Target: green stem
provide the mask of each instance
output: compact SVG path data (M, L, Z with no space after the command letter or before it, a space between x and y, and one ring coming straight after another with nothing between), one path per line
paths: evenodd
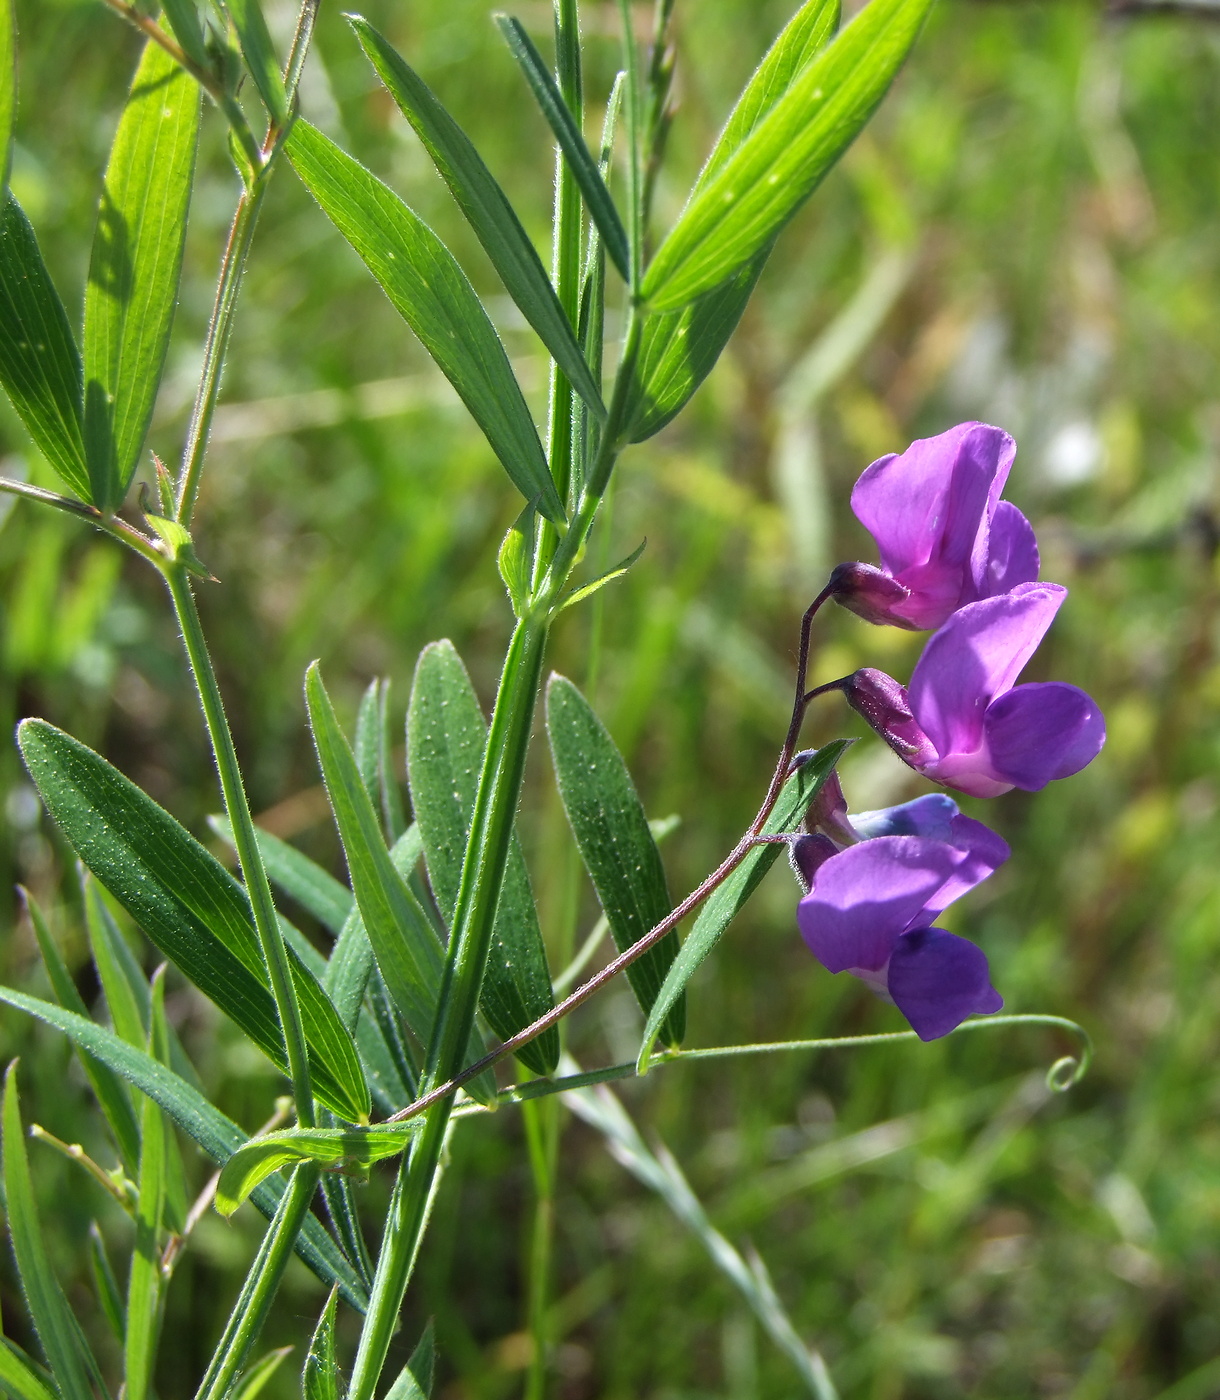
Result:
M446 1082L460 1069L475 1016L519 797L540 681L549 623L529 616L518 623L508 649L490 729L453 918L449 950L423 1082L427 1086ZM452 1108L452 1099L445 1096L432 1105L397 1182L349 1389L349 1400L372 1400L426 1221Z
M267 186L267 172L265 168L255 180L252 189L244 190L239 199L223 255L215 302L206 337L203 369L189 427L178 479L175 516L178 521L189 528L196 501L236 305L255 228Z
M196 1393L196 1400L222 1400L229 1393L261 1331L316 1189L320 1170L315 1164L307 1163L297 1168L264 1236L204 1379Z
M524 1391L524 1400L544 1400L551 1338L549 1333L548 1318L555 1217L555 1190L561 1117L559 1101L553 1097L537 1102L524 1102L522 1106L535 1194L535 1207L531 1233L528 1273L528 1322L533 1348Z
M84 520L121 542L162 570L165 560L155 541L147 537L119 517L101 512L95 507L74 497L65 496L19 480L0 478L0 491L48 505Z
M184 565L172 560L163 569L194 677L213 750L227 813L285 1041L286 1056L300 1126L315 1125L306 1042L289 963L269 883L262 859L233 741L193 595Z
M643 198L639 64L632 23L631 0L618 0L621 22L626 81L624 98L626 135L628 146L627 173L628 230L631 263L630 293L634 302L641 280L643 253Z

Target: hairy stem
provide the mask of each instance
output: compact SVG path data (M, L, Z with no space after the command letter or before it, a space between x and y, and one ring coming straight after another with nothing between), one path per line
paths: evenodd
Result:
M306 1042L288 958L270 886L258 847L255 829L229 725L192 591L183 565L175 561L163 569L196 685L216 763L227 814L284 1037L286 1054L299 1124L307 1127L315 1125Z

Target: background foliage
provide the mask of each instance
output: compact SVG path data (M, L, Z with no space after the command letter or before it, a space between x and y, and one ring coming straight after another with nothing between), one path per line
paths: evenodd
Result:
M1010 1008L1077 1016L1098 1039L1094 1073L1064 1099L1044 1093L1040 1068L1064 1048L1037 1030L969 1036L936 1045L672 1069L624 1092L633 1112L674 1150L721 1231L761 1252L801 1334L823 1350L845 1397L1199 1397L1220 1393L1220 1161L1216 954L1220 947L1217 596L1220 305L1220 29L1203 18L1106 19L1082 3L991 5L945 0L883 111L780 246L728 354L683 420L624 460L606 562L650 544L611 599L565 615L552 658L590 693L631 764L651 815L684 818L664 846L673 891L689 889L733 841L755 808L784 724L796 619L830 565L867 544L845 509L850 482L872 458L968 417L1001 423L1021 445L1010 493L1039 530L1046 574L1073 591L1039 666L1092 691L1111 723L1103 757L1070 784L989 805L1015 856L961 924L985 946ZM287 172L272 188L243 299L195 537L221 583L200 596L256 807L267 824L332 865L338 858L304 720L301 672L318 655L346 720L371 674L393 676L400 710L419 647L452 636L487 701L511 619L491 560L518 504L482 441L351 252ZM0 716L43 715L103 751L198 834L219 803L202 729L153 577L81 527L16 505L0 533ZM556 1386L565 1397L789 1395L793 1376L684 1228L606 1153L601 1137L569 1119L558 1210ZM512 1395L528 1354L522 1281L529 1188L515 1143L521 1119L505 1113L459 1131L404 1337L435 1314L445 1397ZM13 182L73 313L80 304L98 180L138 48L134 36L88 0L20 4L21 102ZM895 1028L897 1014L818 970L795 935L792 882L778 869L691 989L691 1044ZM366 11L451 105L542 237L550 191L550 140L479 0L370 0ZM494 276L337 12L326 5L301 97L305 114L403 192L492 292ZM769 0L678 0L680 113L673 134L674 173L658 192L663 226L750 68L788 12ZM205 123L179 316L152 442L169 453L181 439L234 181L216 120ZM205 1222L176 1279L157 1389L177 1396L202 1369L256 1230L250 1214ZM82 971L87 966L74 873L9 748L3 750L4 872L45 897ZM227 1112L251 1129L269 1114L277 1083L196 998L171 981L170 1010ZM542 762L527 793L542 835L527 853L552 947L563 948L595 913ZM23 1054L26 1113L60 1135L79 1136L85 1095L62 1040L5 1015L0 1049ZM60 1159L33 1143L36 1180L64 1278L104 1201ZM815 682L868 663L905 675L920 641L837 614L820 622ZM639 1015L623 986L576 1019L572 1049L588 1064L631 1055ZM844 785L857 808L913 796L917 779L873 742L844 761ZM265 1342L287 1341L320 1309L319 1285L294 1265ZM614 67L612 5L589 3L590 97L596 118ZM11 910L2 978L37 990L33 938ZM0 415L4 471L45 479L7 405ZM833 706L811 719L811 742L859 730ZM492 295L512 353L526 362L533 341ZM550 6L523 3L520 17L545 42ZM3 1315L18 1336L21 1311L6 1262ZM542 362L522 373L543 416Z

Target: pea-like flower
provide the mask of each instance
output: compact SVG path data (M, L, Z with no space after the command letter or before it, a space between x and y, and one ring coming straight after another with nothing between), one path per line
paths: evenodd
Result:
M847 699L907 763L928 778L974 796L991 797L1017 787L1032 791L1082 770L1098 753L1106 740L1104 717L1090 696L1076 686L1058 682L1014 684L1047 631L1068 590L1050 583L1024 583L1007 593L961 607L929 641L912 675L909 690L882 672L865 668L847 679L841 687Z
M831 590L836 600L868 621L918 630L939 628L961 606L1002 593L1038 577L1039 557L1033 529L1018 508L999 499L1015 456L1014 440L1000 428L970 421L932 438L915 441L903 454L883 457L866 469L852 489L852 510L877 543L881 567L858 563L841 564L832 575Z
M991 984L986 955L973 943L934 925L949 904L984 879L1009 856L1008 846L980 822L961 816L952 800L934 795L903 807L852 819L853 828L943 830L947 839L917 834L879 835L841 850L821 831L797 839L792 861L810 887L798 906L798 927L811 952L831 973L851 972L902 1012L922 1040L946 1035L970 1015L995 1013L1004 1003Z

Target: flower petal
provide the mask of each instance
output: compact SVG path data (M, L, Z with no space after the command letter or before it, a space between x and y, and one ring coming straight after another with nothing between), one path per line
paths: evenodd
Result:
M983 744L983 719L989 703L1010 689L1048 629L1068 590L1050 583L1025 583L1000 596L976 602L959 609L929 641L914 670L909 689L910 708L942 760L952 754L975 754Z
M859 839L873 839L890 835L912 835L947 841L951 844L961 845L952 840L952 822L959 814L958 804L945 794L932 793L892 807L859 813L848 819Z
M1098 754L1106 738L1104 717L1087 692L1064 682L1022 684L998 698L988 708L984 721L986 741L994 770L1016 786L1028 790L1039 790L1052 780L1070 776L1086 766Z
M825 861L815 872L812 890L799 902L797 918L802 935L814 955L832 974L852 968L876 969L884 966L898 939L967 857L946 843L918 837L883 837L848 848Z
M1011 854L1008 844L983 823L959 814L949 821L948 842L964 854L964 860L953 871L944 885L928 903L917 923L930 923L952 903L991 875Z
M1000 1010L1004 1002L991 985L987 957L977 946L940 928L917 929L899 939L890 962L887 981L890 996L921 1039L927 1041L946 1035L973 1014L990 1014Z
M961 597L962 604L995 596L1010 591L1019 584L1037 580L1040 564L1040 556L1033 528L1020 510L1009 502L999 501L995 508L986 537L981 536L972 565L972 587L970 595Z

